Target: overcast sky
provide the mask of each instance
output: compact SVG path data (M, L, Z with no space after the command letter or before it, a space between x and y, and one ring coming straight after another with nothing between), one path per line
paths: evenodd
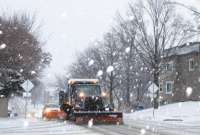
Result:
M46 48L52 53L53 57L52 67L52 71L57 72L62 72L63 68L69 65L73 60L75 56L76 52L80 51L88 45L88 43L95 39L100 37L108 29L117 10L124 12L128 2L128 0L0 0L1 8L6 11L9 10L9 11L22 10L32 12L30 13L36 12L38 19L42 22L43 26L43 36L46 38L47 42Z
M94 39L98 39L102 37L103 33L105 33L109 28L115 15L117 10L124 14L127 9L127 5L130 0L0 0L0 3L2 10L11 12L20 10L27 11L32 13L36 12L39 20L43 25L42 33L45 40L47 40L46 48L53 56L53 61L50 70L47 70L53 74L56 73L63 73L64 67L69 66L74 59L76 53L82 50L87 47L88 43L93 41ZM200 2L197 0L178 0L186 2L192 5L200 6Z

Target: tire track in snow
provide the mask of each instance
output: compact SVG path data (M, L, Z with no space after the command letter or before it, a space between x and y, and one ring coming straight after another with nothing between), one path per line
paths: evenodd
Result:
M20 120L14 120L9 122L16 122L16 123L8 127L1 127L0 130L0 134L7 135L79 135L77 134L84 135L103 135L99 133L96 133L93 131L84 127L78 126L68 122L50 121L44 121L40 120L36 121L27 121L30 123L25 123L25 125L22 123L18 123L23 121ZM0 121L0 125L4 123Z
M132 127L127 125L102 125L100 126L95 126L91 129L101 132L102 132L107 135L139 135L143 134L148 135L158 135L158 133L154 131L144 129Z

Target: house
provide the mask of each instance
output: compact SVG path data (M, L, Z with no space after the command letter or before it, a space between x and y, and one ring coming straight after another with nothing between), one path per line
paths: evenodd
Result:
M162 70L161 71L159 76L159 80L160 98L161 103L172 102L177 102L191 100L200 100L200 42L192 42L176 47L165 50L164 55L162 59L162 61L160 65Z

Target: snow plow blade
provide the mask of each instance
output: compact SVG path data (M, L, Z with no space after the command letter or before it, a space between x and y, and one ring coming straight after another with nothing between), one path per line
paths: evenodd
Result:
M104 112L91 111L89 112L86 111L82 112L74 112L75 119L75 123L78 124L86 124L89 122L87 121L91 121L95 124L123 124L123 116L122 112L110 112L102 111Z

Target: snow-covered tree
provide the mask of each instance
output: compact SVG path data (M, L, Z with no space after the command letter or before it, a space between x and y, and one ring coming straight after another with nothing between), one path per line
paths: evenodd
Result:
M0 74L1 72L0 81L3 86L3 90L0 91L1 94L8 96L15 91L19 93L22 89L19 85L26 79L33 79L37 77L44 67L50 63L51 59L51 55L48 53L43 51L42 48L43 43L39 40L39 27L37 27L34 16L25 13L20 15L16 14L10 16L8 15L1 15L0 18L0 64Z

